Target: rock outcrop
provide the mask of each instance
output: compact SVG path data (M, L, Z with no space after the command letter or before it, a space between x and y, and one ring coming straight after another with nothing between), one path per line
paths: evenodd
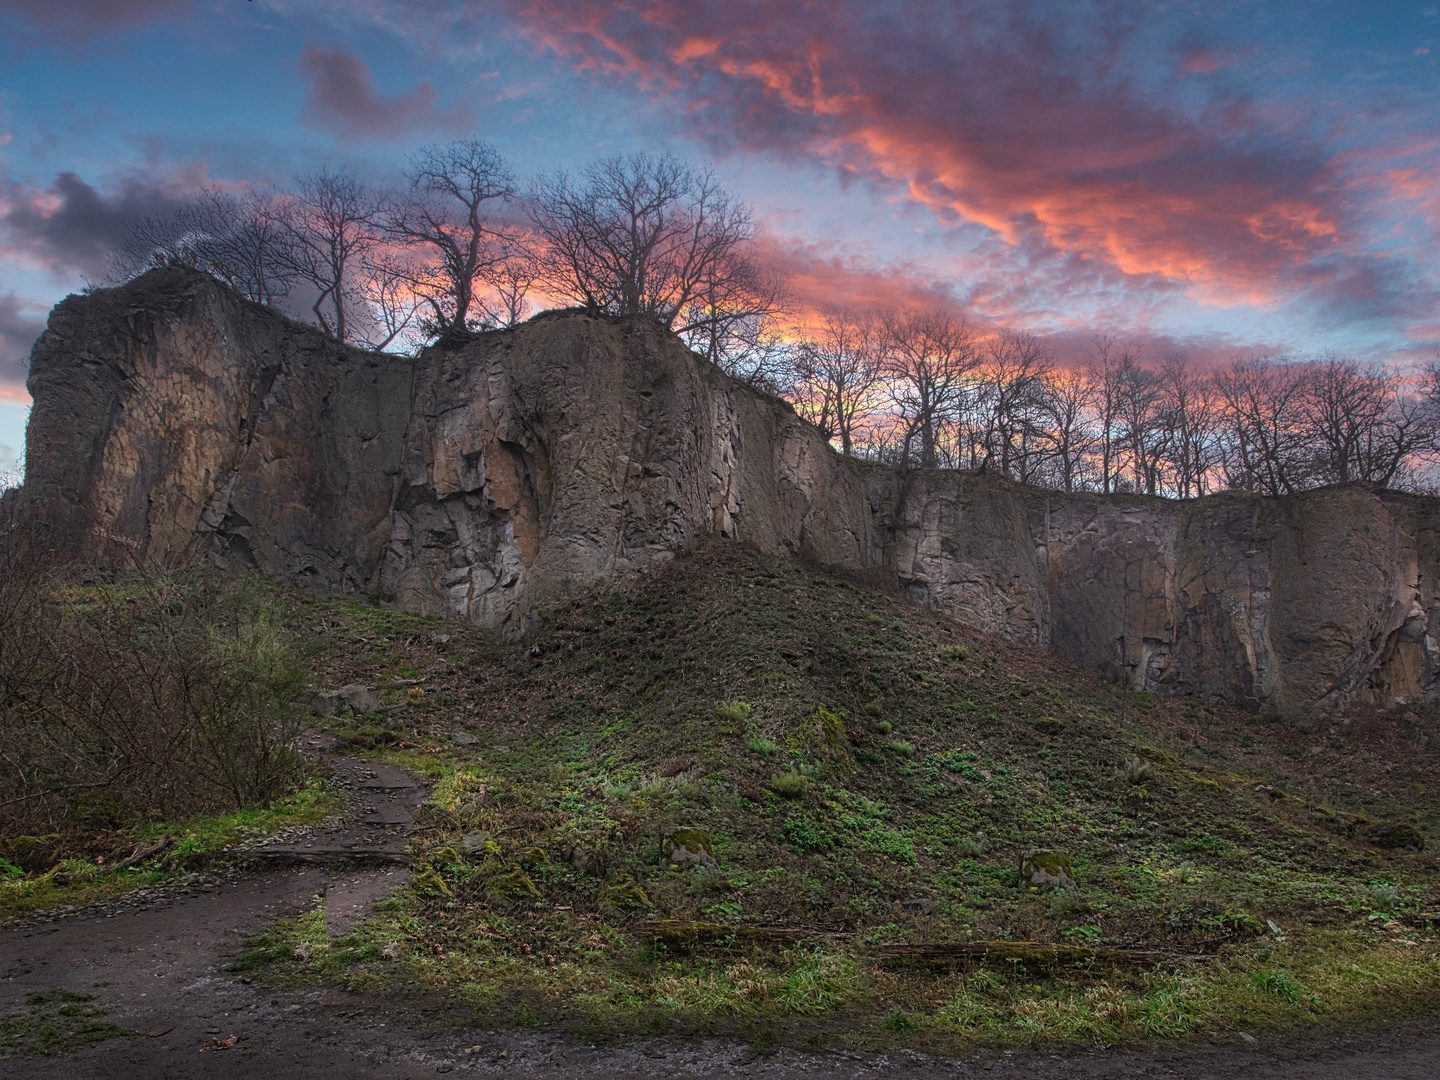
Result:
M560 312L414 359L362 352L249 303L203 275L170 269L58 305L33 353L24 505L36 523L92 559L246 567L332 593L364 595L406 608L521 631L549 604L664 561L712 535L894 582L913 599L994 634L1049 646L1087 666L1113 670L1135 688L1225 697L1301 722L1360 697L1382 704L1440 693L1436 637L1439 500L1348 485L1275 500L1231 493L1187 502L1132 496L1070 495L1021 487L996 476L933 470L905 473L838 455L784 403L729 379L652 322Z

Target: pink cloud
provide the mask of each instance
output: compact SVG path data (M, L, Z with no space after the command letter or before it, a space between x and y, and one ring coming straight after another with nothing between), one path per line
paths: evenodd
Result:
M1048 20L917 3L881 13L857 0L828 5L824 20L802 6L758 3L675 3L670 0L516 0L511 12L532 40L583 71L646 88L683 117L684 127L722 150L733 147L828 165L846 176L869 180L931 208L942 221L979 221L1013 246L1038 233L1049 248L1104 262L1124 275L1174 280L1209 302L1273 304L1293 293L1295 271L1348 250L1358 226L1339 169L1324 148L1305 141L1303 115L1274 105L1220 97L1199 114L1177 111L1111 74L1121 29L1094 32L1095 42L1074 42ZM1195 71L1213 71L1239 54L1195 49L1180 62Z

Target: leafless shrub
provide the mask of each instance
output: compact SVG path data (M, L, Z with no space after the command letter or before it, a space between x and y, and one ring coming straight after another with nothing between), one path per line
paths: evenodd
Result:
M17 527L0 534L0 833L40 833L76 827L109 827L141 813L176 815L225 809L277 798L303 777L302 761L290 746L300 729L305 678L286 637L251 586L214 578L132 573L117 585L80 587Z

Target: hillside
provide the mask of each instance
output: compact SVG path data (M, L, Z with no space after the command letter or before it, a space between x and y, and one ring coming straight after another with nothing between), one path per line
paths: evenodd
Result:
M408 888L351 937L329 942L315 918L276 924L243 965L281 983L324 981L380 992L443 993L452 1020L560 1024L589 1031L735 1025L762 1041L781 1036L952 1047L967 1039L1105 1041L1388 1017L1438 1006L1435 710L1426 705L1304 732L1220 705L1134 693L1040 650L972 632L941 615L736 544L706 544L618 591L572 600L518 643L465 625L291 594L291 624L324 640L313 670L326 686L363 682L381 692L381 711L327 721L342 747L429 774L438 782L411 843L418 858ZM1020 857L1037 847L1071 857L1076 886L1030 890L1016 880ZM674 868L660 844L676 828L708 832L716 863Z

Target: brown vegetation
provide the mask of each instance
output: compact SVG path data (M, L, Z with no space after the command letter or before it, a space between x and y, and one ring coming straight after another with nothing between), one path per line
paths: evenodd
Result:
M0 536L0 834L16 835L113 828L138 816L193 814L265 801L286 792L303 776L302 763L289 746L298 731L305 676L279 627L272 625L259 598L244 586L219 580L135 571L104 585L86 583L76 569L55 565L48 552L12 523Z

